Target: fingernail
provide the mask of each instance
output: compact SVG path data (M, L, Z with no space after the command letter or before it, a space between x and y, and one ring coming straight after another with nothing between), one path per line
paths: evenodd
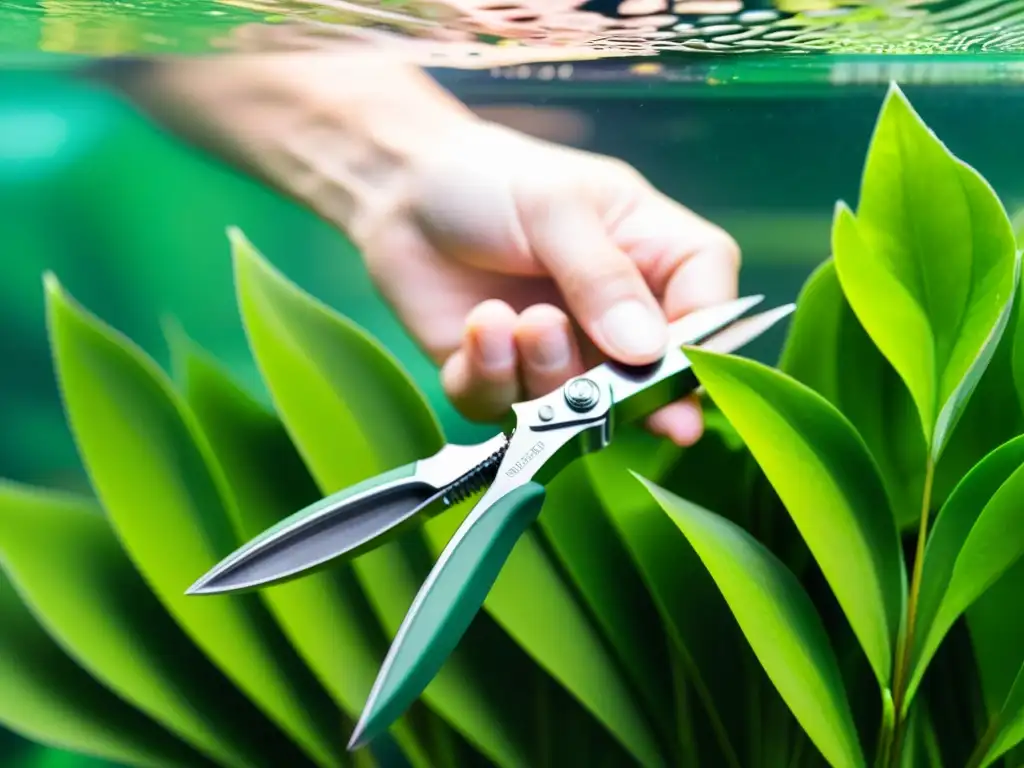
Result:
M475 335L476 346L482 367L491 371L503 371L514 366L515 362L515 350L513 337L509 334L483 331Z
M655 357L663 354L667 340L667 330L664 320L638 300L626 300L612 306L604 315L601 321L601 328L608 343L624 356Z
M532 364L538 368L545 370L555 370L564 368L569 365L571 356L571 348L565 332L557 331L551 331L539 337L530 351L533 356Z

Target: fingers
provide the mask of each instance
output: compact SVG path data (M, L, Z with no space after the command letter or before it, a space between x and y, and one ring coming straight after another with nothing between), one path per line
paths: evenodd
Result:
M649 417L646 426L654 434L668 438L678 445L685 447L692 445L698 441L703 434L704 427L702 413L698 399L694 396L667 405Z
M645 364L657 360L664 352L667 341L667 324L661 307L651 291L638 265L613 243L597 212L584 204L549 205L547 200L544 205L523 213L523 225L534 252L558 286L570 311L583 330L603 353L626 364Z
M463 341L459 349L449 357L442 370L442 383L447 396L465 417L474 421L495 422L505 416L516 401L538 397L556 389L569 379L584 372L585 368L579 343L566 313L554 306L545 304L530 306L519 315L507 304L496 299L479 304L468 316ZM700 405L694 397L665 406L649 418L647 424L651 431L682 446L692 445L702 436L703 426Z
M726 232L665 196L656 193L647 196L620 225L616 233L618 244L637 261L660 295L666 318L672 322L697 309L733 299L738 295L738 276L741 260L739 247ZM647 428L654 434L665 437L683 447L693 445L704 434L703 418L698 398L694 396L666 406L647 419Z
M562 310L550 305L536 305L526 309L521 315L516 327L516 343L520 358L520 367L524 391L528 398L538 397L559 387L569 379L584 372L581 354L568 317Z
M517 315L505 302L490 299L478 305L467 315L462 345L447 360L441 371L442 385L446 394L455 407L467 418L474 421L494 421L500 419L520 396L518 373L518 358L514 338Z
M505 302L490 299L475 307L467 317L462 345L446 361L441 373L443 387L450 400L465 417L475 421L496 421L504 416L514 402L540 396L555 389L584 370L579 349L568 316L553 305L537 305L527 308L519 315Z
M739 249L729 237L710 243L681 261L667 282L663 299L666 314L672 321L700 308L735 299L738 294L738 279Z

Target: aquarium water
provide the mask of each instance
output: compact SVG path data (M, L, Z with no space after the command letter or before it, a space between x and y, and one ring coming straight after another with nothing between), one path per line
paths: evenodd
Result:
M665 192L728 230L743 248L741 290L766 293L772 301L790 301L810 271L829 255L831 220L837 199L855 204L863 158L887 84L897 81L925 120L957 155L983 172L1013 215L1024 206L1024 0L522 0L0 0L0 425L0 476L77 488L85 483L60 408L45 332L40 275L52 268L77 296L162 361L167 353L158 318L175 314L194 337L248 381L256 383L234 303L224 227L238 224L289 276L375 333L416 373L428 367L370 289L360 264L335 231L256 184L192 153L110 96L85 86L74 74L83 63L110 56L190 56L323 48L359 38L427 66L443 85L488 118L551 140L626 159ZM26 743L0 730L0 768L86 768L92 761ZM429 393L436 408L444 409L437 387Z

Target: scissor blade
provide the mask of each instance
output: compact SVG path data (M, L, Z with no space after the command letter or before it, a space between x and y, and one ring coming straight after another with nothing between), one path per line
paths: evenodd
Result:
M657 364L645 367L624 366L613 362L604 363L586 375L599 383L610 387L614 401L614 419L621 423L633 421L651 414L663 406L687 395L696 389L698 383L690 370L690 361L679 347L674 345ZM795 305L787 304L728 325L720 322L718 332L704 335L697 346L724 353L735 352L763 334L795 309ZM695 341L687 341L679 346L694 345ZM733 319L743 314L734 310Z
M764 300L764 295L750 295L692 312L669 325L669 348L675 348L695 344L730 324Z
M699 344L702 349L723 353L731 353L743 347L769 330L780 320L792 313L796 309L795 304L790 303L740 320L725 328Z
M410 471L405 476L393 478L385 475L326 497L293 514L247 543L216 565L186 591L191 595L206 595L248 591L277 584L311 572L341 556L355 557L387 532L398 532L436 499L437 489L421 481Z
M472 445L446 445L432 456L391 470L339 491L295 513L248 542L219 563L192 586L186 593L194 595L247 591L280 583L316 570L341 558L351 559L373 547L381 545L429 516L446 508L445 491L492 456L498 455L505 444L505 435L499 434L483 443Z
M228 592L244 592L285 582L327 565L341 558L350 559L383 544L424 519L447 508L446 495L454 484L501 454L507 439L501 433L483 442L469 445L446 444L433 456L388 471L341 490L287 517L223 559L186 591L190 595L210 595Z

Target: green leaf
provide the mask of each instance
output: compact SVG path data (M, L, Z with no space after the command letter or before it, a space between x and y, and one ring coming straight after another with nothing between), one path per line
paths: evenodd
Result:
M912 659L913 665L905 701L909 704L929 662L952 625L968 607L1005 573L1024 553L1024 529L1019 524L1020 499L1024 493L1024 435L996 449L972 470L954 490L938 515L926 549L918 608L918 627Z
M995 192L975 170L951 154L914 111L895 84L886 96L871 142L865 166L857 217L843 204L837 205L832 245L842 289L862 325L905 382L915 402L933 460L939 456L999 338L1013 294L1016 250L1011 223Z
M398 466L429 456L442 446L438 423L412 381L366 333L300 290L270 266L237 229L229 232L233 250L239 305L252 352L283 423L323 496ZM500 766L529 765L521 747L520 719L506 711L500 690L489 690L483 681L491 665L476 667L468 649L475 648L472 629L422 695L423 701ZM331 570L352 569L388 639L393 638L431 564L420 530L372 550Z
M214 765L104 687L68 658L42 628L21 601L14 586L0 569L0 723L29 739L57 748L69 750L141 768L199 767Z
M1024 313L1018 308L1017 316L1013 325L1013 343L1009 351L1010 363L1010 372L1013 386L1016 392L1019 410L1024 410ZM1018 295L1021 287L1018 283Z
M741 659L744 648L727 605L699 558L643 487L628 481L629 470L660 482L672 476L673 488L694 477L693 491L719 495L737 489L737 454L725 444L721 435L710 430L697 444L683 451L671 442L657 438L640 429L622 427L609 447L581 459L607 516L633 558L657 608L688 680L694 686L697 701L689 706L706 709L710 726L707 733L697 732L698 743L708 742L701 757L704 763L737 767L741 764L735 746L746 742L743 713L736 690L745 684L737 663L721 664L720 658Z
M906 576L897 533L882 480L868 450L849 422L823 397L784 374L750 360L696 349L686 350L697 377L742 438L778 494L823 573L851 625L883 689L889 685L893 650L902 620L906 589Z
M798 300L779 366L781 370L822 395L850 420L867 445L882 473L900 529L916 526L919 520L927 456L927 449L914 403L903 381L867 335L843 294L833 259L828 259L816 268L806 282Z
M239 546L221 476L211 460L210 450L191 413L178 398L165 374L139 349L66 296L52 274L46 280L51 345L68 420L97 495L133 563L172 616L219 668L320 766L341 765L344 754L331 730L339 714L289 645L256 594L208 599L185 595L188 586Z
M1014 384L1013 361L1016 349L1024 340L1020 332L1021 314L1020 279L1005 331L963 413L936 468L936 476L932 496L933 505L940 506L966 474L990 452L1024 431L1024 411Z
M637 476L692 545L717 584L753 650L778 691L817 748L832 766L864 766L865 762L837 661L824 628L809 598L794 575L770 552L742 528Z
M435 453L443 439L430 407L396 362L365 333L301 291L272 269L236 229L232 231L242 311L254 354L284 422L325 494L400 465ZM507 633L594 713L644 764L658 764L658 750L620 672L581 606L531 531L518 542L486 600L485 609ZM469 666L472 655L494 651L467 638L423 694L427 702L482 749L511 763L523 761L508 730L515 720L502 711L508 696L499 690L487 690ZM360 556L352 562L389 632L394 634L431 564L422 547L424 535L434 555L439 554L467 511L459 507L437 517L413 534ZM490 679L496 665L484 664Z
M267 764L268 743L254 737L254 724L267 725L256 709L217 671L173 622L128 560L103 514L90 499L0 482L0 561L48 632L99 681L215 761L231 766Z
M172 323L166 329L178 378L187 401L203 429L222 468L239 511L241 538L247 541L320 497L316 486L278 418L239 387L211 357L187 337L181 327ZM350 718L358 717L386 651L385 638L359 586L348 569L330 569L264 589L259 592L292 644ZM396 738L414 765L425 766L431 763L405 718L393 726Z

